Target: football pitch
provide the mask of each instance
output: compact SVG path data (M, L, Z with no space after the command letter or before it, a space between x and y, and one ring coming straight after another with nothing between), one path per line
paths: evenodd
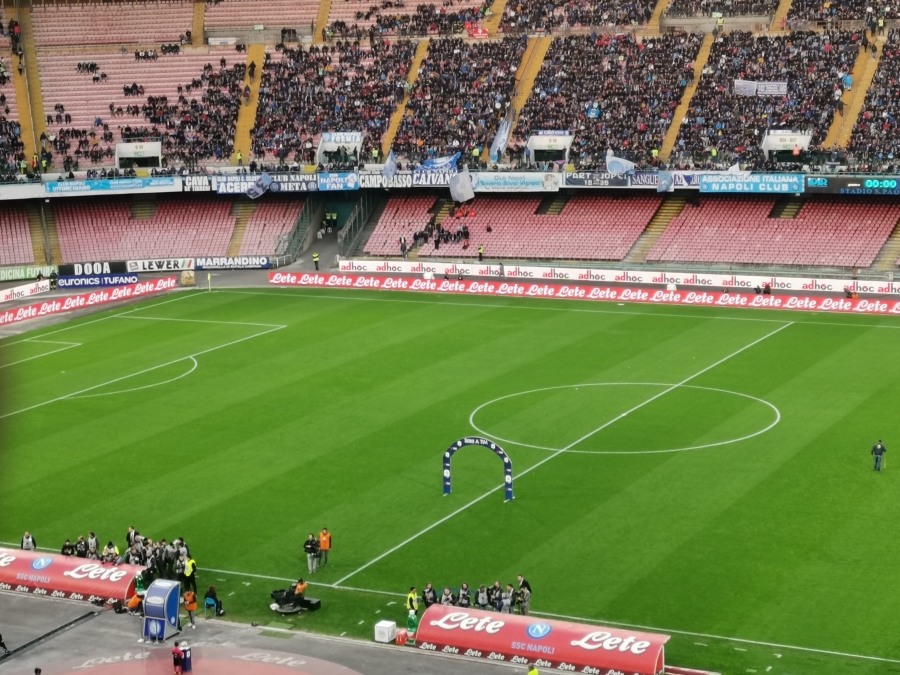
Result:
M894 632L900 589L900 541L893 529L900 518L900 444L894 407L900 392L900 322L885 317L435 296L393 293L263 288L182 292L0 340L0 541L15 542L29 529L42 547L54 548L91 530L122 547L128 524L150 537L186 537L199 567L199 584L216 584L231 619L273 622L268 593L307 573L302 541L325 526L335 535L332 561L312 579L323 610L294 619L298 628L367 638L378 618L404 619L403 596L410 586L509 583L522 572L534 588L532 612L670 633L667 663L698 668L792 675L900 672L900 641ZM453 456L453 494L442 496L442 454L456 439L479 434L498 442L513 460L515 500L504 502L502 461L485 448L465 447ZM869 449L881 437L888 449L886 472L874 473Z

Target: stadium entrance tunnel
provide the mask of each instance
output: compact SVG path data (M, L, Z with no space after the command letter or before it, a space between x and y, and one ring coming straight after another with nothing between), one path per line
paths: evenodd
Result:
M656 454L718 448L747 441L763 434L777 425L781 418L778 408L766 400L747 394L714 387L643 382L599 382L534 389L506 395L481 404L470 414L470 424L478 432L498 442L554 452L562 450L582 454Z

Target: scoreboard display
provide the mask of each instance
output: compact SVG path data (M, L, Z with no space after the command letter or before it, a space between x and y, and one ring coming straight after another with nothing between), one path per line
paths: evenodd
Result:
M863 177L859 176L806 176L805 192L810 193L840 194L849 195L900 195L900 178L891 178L880 176Z

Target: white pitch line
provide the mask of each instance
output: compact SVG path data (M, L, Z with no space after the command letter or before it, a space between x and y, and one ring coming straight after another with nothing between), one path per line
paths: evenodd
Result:
M264 327L275 327L284 328L284 325L242 322L207 320L175 318L136 316L128 316L123 314L119 314L110 318L116 318L132 320L170 321L212 324L233 325Z
M81 343L51 343L47 341L27 340L30 342L44 342L50 344L64 344L69 345L51 351L27 358L12 362L0 365L0 369L5 368L29 361L47 356L64 351L65 351L78 346L82 346Z
M79 396L93 390L133 377L140 375L186 360L252 339L284 328L287 326L278 326L265 331L198 352L155 366L74 392L5 414L0 416L0 420L6 418L60 401Z
M690 376L678 383L673 385L626 411L576 440L567 446L554 452L518 474L517 479L522 477L599 432L672 391L680 387L783 330L794 323L788 322L771 332ZM493 488L422 530L335 582L335 587L430 531L465 510L478 503L506 485L502 484Z
M104 392L92 394L76 395L72 395L68 398L75 399L80 399L85 398L124 394L156 387L165 385L186 377L191 374L197 369L199 364L195 358L191 357L187 357L193 364L189 370L173 378L164 381L127 389L123 390L117 390L110 392Z

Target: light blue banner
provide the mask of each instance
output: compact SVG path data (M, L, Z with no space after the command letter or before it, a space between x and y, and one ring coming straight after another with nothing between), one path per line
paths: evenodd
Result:
M335 173L318 173L318 187L319 191L338 191L359 190L359 177L357 172L339 172Z
M559 191L563 177L562 173L538 172L482 172L471 174L472 185L474 192L555 192Z
M448 171L455 172L457 169L457 162L461 156L461 152L456 152L454 155L435 158L425 160L415 171L420 172L444 172Z
M792 194L804 192L804 176L800 174L767 174L735 175L727 174L700 174L700 191L707 193L763 193Z
M139 190L147 188L164 187L175 187L175 177L156 177L150 178L106 179L75 181L60 181L44 183L44 187L47 193L71 193L118 190Z

